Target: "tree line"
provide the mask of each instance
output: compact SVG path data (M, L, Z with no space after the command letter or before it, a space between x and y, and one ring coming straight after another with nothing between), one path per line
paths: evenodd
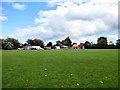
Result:
M41 46L39 47L44 48L45 46L44 42L42 41L44 40L38 39L27 39L26 43L24 43L24 44L18 41L17 39L13 38L8 38L4 39L0 39L0 49L10 50L13 49L23 48L23 47L28 45L35 46ZM97 39L97 43L94 43L89 41L85 41L84 44L83 44L86 49L120 49L120 39L116 40L116 44L115 44L111 41L110 40L109 45L106 37L100 37ZM48 42L46 46L50 47L55 46L60 46L64 45L70 47L74 45L74 44L78 44L74 42L73 44L72 39L71 41L70 37L68 37L63 40L60 40L56 41L56 45L55 43L54 46L52 42Z
M116 40L116 45L111 41L110 40L109 45L106 37L99 37L96 44L92 42L86 41L84 45L86 47L84 48L91 49L120 49L120 39Z

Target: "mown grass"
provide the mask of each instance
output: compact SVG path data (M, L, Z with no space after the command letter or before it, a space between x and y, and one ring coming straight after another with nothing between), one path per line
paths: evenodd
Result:
M2 53L3 61L2 59L3 75L3 83L2 81L3 88L114 88L118 87L118 50L100 50L94 49L96 50L44 50L32 51L28 50L24 51L25 50L17 51L19 50L3 51Z

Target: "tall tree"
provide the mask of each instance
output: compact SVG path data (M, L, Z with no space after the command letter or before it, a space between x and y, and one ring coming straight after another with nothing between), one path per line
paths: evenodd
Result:
M108 45L107 40L107 38L105 37L100 37L99 39L98 37L97 43L98 47L104 48Z
M116 39L116 44L117 48L120 48L120 39L118 39L117 41Z
M33 40L31 39L29 39L25 42L28 42L26 43L32 46L33 46Z
M42 40L38 39L34 39L33 41L33 45L42 47L43 49L44 47L44 42Z
M5 42L4 47L5 50L10 50L15 49L13 44L10 42Z
M56 42L57 47L58 46L62 46L62 42L59 40L57 41Z
M20 43L17 39L13 38L7 38L5 42L7 42L7 44L13 44L13 49L16 49L20 47Z
M70 38L68 37L64 40L62 40L62 44L68 46L72 46L72 42Z
M50 42L46 45L49 47L52 47L52 42Z
M85 48L90 48L91 47L91 43L88 41L86 41L84 45Z
M39 46L43 48L44 46L44 42L42 40L38 39L33 39L35 40L29 39L25 42L28 42L26 43L32 46Z

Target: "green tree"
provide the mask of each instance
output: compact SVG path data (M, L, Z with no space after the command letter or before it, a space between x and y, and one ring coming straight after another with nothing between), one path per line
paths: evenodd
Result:
M5 42L4 47L5 50L10 50L14 49L14 45L10 42Z
M46 45L49 47L52 47L52 42L50 42Z
M120 39L118 39L117 41L116 39L116 44L117 48L120 48Z
M105 47L108 45L107 42L107 38L105 37L100 37L99 39L98 37L97 43L98 47L104 48Z
M34 47L35 46L39 46L43 48L44 48L44 42L42 40L38 39L34 39L33 42Z
M56 40L56 45L58 46L62 46L62 42L58 40L57 42Z
M72 46L72 42L70 38L68 37L64 40L62 40L62 44L68 46Z
M39 46L43 48L44 48L44 42L42 40L35 38L37 39L31 40L33 39L29 39L25 42L28 42L25 44L28 44L32 46Z
M91 43L88 41L86 41L84 45L85 48L90 48L91 47Z
M25 42L28 42L26 43L32 46L33 46L33 40L31 39L29 39Z
M6 44L13 44L13 49L16 49L20 47L20 43L17 39L13 38L8 38L4 41L8 43Z

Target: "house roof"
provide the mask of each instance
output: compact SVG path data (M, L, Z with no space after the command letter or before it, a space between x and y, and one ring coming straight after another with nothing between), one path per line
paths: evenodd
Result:
M65 47L65 48L69 46L63 45L60 47Z
M30 46L33 48L37 48L42 49L40 46Z
M80 45L74 44L73 47L78 47Z
M32 46L30 47L37 48L41 46L39 46Z

